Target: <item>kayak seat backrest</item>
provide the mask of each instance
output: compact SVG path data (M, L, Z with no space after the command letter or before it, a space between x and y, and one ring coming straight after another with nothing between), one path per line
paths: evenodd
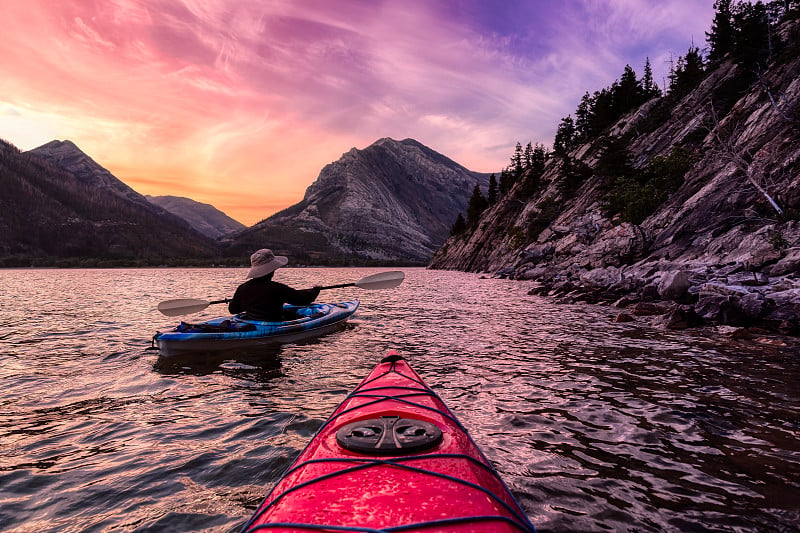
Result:
M248 331L256 330L256 326L252 324L238 322L227 320L225 320L218 324L211 324L205 323L193 324L182 321L176 329L177 332L192 333L212 333L225 332Z

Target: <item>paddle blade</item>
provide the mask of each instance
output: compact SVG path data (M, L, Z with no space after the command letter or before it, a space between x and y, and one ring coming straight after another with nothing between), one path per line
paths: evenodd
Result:
M201 311L210 305L208 301L197 299L175 299L171 300L163 301L158 304L158 310L163 314L167 316L176 316L194 313Z
M356 287L372 290L393 288L399 286L403 281L405 276L403 271L389 271L367 276L354 283Z

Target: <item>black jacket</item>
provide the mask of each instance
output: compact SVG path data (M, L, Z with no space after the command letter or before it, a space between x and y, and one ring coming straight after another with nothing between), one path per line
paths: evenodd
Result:
M238 287L228 306L229 312L236 313L246 312L247 318L268 321L283 321L282 311L284 303L295 305L307 305L313 302L319 294L320 289L316 288L301 290L294 289L284 284L272 280L272 275L249 280Z

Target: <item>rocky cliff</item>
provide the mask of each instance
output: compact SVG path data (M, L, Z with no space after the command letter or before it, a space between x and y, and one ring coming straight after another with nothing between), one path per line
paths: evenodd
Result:
M153 196L145 195L146 199L157 206L183 219L198 232L212 239L217 239L226 235L245 229L245 225L233 219L212 205L199 202L187 198L172 196Z
M713 65L696 88L681 98L657 97L625 116L600 136L562 156L550 157L542 173L526 176L483 214L477 227L447 241L432 260L430 268L469 270L539 282L536 293L638 306L641 312L667 312L672 326L705 321L738 325L764 325L796 334L800 325L800 89L799 23L796 19L781 26L779 34L786 46L764 72L747 72L731 58ZM655 203L643 213L632 208ZM672 180L672 187L657 187Z
M385 138L362 150L353 148L337 161L324 167L316 180L307 190L301 202L263 221L233 237L230 244L243 252L265 246L292 257L294 261L318 264L345 262L353 263L394 262L409 264L426 264L448 236L450 228L458 213L464 211L471 193L477 183L485 187L488 182L488 175L472 172L411 138L401 141Z

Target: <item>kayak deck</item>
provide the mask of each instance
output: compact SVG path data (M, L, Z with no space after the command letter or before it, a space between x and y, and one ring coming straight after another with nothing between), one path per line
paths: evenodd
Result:
M535 531L532 525L494 469L465 429L435 392L429 388L402 357L390 353L337 408L262 503L242 531L395 531L414 532L447 531Z
M359 305L359 300L336 303L314 303L307 306L284 306L285 311L299 316L297 319L281 322L269 322L246 319L243 314L221 317L194 324L182 322L173 330L165 332L157 332L153 339L161 355L168 356L192 352L209 352L239 349L295 342L317 337L343 328L347 319L355 312Z

